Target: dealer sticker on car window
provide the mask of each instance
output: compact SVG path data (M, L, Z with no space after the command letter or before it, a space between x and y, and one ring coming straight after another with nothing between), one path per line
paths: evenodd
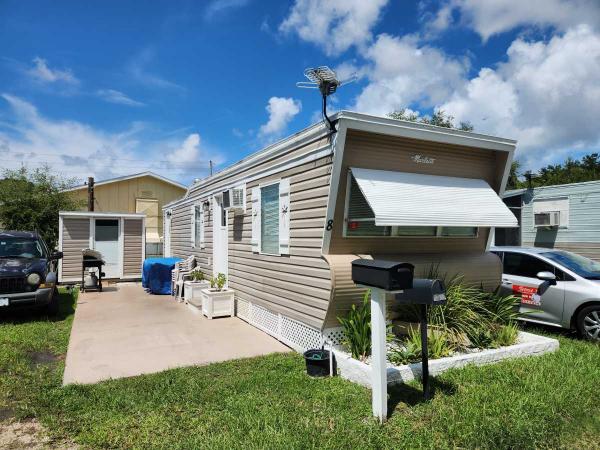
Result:
M7 298L0 298L0 307L5 306L9 306L9 299Z

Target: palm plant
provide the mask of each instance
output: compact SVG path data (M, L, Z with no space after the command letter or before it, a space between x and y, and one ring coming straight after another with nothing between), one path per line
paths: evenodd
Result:
M344 336L343 344L347 346L355 359L364 360L371 354L371 314L369 302L370 295L370 291L366 291L364 295L362 304L358 307L353 304L346 317L337 317L342 327Z

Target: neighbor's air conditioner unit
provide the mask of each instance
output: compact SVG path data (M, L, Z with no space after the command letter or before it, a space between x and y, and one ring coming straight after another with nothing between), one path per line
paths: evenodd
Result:
M245 189L243 186L240 186L229 189L227 192L229 194L227 195L228 201L226 208L231 209L240 210L244 210L245 206Z
M560 211L549 211L547 212L534 213L534 221L535 227L558 227L560 224Z

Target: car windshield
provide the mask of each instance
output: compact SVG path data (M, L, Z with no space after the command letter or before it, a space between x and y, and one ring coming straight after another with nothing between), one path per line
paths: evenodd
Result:
M587 279L600 280L600 264L583 256L569 252L560 250L544 252L541 255L561 265L574 272L578 275Z
M41 244L39 240L35 238L19 237L0 237L0 258L9 258L13 257L26 258L40 258L44 257L44 252Z

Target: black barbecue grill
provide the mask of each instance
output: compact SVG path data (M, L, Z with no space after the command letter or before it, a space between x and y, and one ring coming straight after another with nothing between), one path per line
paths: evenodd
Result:
M94 250L88 249L84 249L82 252L82 259L81 282L80 290L83 292L87 290L93 290L102 291L102 279L104 275L102 271L102 267L105 263L100 252ZM86 288L85 281L85 276L86 270L91 268L96 268L98 273L97 278L98 276L97 282L95 287L87 286Z

